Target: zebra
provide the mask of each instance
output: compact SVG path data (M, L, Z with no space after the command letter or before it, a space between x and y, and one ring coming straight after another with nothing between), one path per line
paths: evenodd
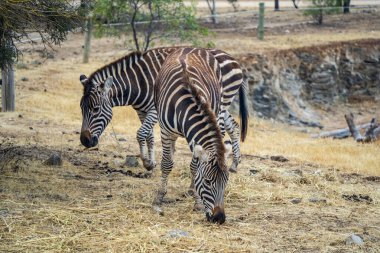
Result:
M220 67L214 56L208 51L191 48L182 48L171 54L164 63L154 85L154 101L156 106L161 133L162 148L161 177L161 185L153 203L155 207L159 208L167 191L168 177L173 167L173 161L174 143L178 137L185 137L193 154L192 161L190 165L194 180L196 194L196 202L202 201L206 215L207 220L221 224L225 222L224 201L224 191L227 184L229 174L226 164L226 149L217 116L221 108L222 84L222 77Z
M147 170L151 170L155 167L153 126L157 123L157 115L153 100L153 84L166 58L180 47L164 47L150 50L144 53L134 52L100 68L89 76L81 75L80 80L84 88L80 104L82 112L82 125L80 139L81 143L87 148L96 146L100 136L112 118L112 107L130 105L135 109L142 124L138 130L136 136L140 149L140 155L144 166ZM216 49L204 49L211 53L219 63L222 74L223 92L220 114L218 116L223 136L225 131L230 135L232 143L234 156L230 171L235 171L240 161L239 136L243 142L247 132L248 122L246 95L242 72L240 67L236 60L223 51ZM227 110L238 90L240 102L241 134L238 125Z

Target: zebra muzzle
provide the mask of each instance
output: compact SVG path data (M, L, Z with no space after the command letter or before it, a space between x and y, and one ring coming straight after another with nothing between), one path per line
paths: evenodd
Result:
M206 215L207 220L210 222L214 223L223 224L225 222L226 216L223 208L217 206L215 207L214 207L212 215L211 216L208 212Z
M90 148L96 146L98 143L98 138L96 137L91 137L91 134L89 130L84 130L86 131L82 131L80 136L80 140L82 144L83 145L87 148Z

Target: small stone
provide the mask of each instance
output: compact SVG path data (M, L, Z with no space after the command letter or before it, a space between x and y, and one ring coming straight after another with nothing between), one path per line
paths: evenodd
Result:
M190 236L189 232L181 230L172 230L168 232L167 235L169 237L173 238L188 237Z
M29 129L32 130L33 130L33 127L30 126Z
M350 235L348 238L347 237L345 242L346 244L347 245L353 244L358 245L363 245L364 243L363 239L360 236L354 234Z
M286 158L283 156L279 155L277 156L272 156L269 158L273 161L284 162L286 162L290 160Z
M118 141L123 142L128 141L126 139L122 137L123 138L119 138Z
M21 114L18 115L19 118L23 118L23 115Z
M254 175L259 173L260 171L255 169L251 169L250 172L251 175Z
M309 202L316 203L327 203L327 200L323 198L313 197L309 199Z
M292 200L291 198L291 203L296 204L298 204L302 202L302 198L293 198Z
M139 163L136 157L134 156L127 156L126 158L125 165L128 167L138 167L139 165Z
M51 155L44 163L46 165L57 166L61 166L63 162L61 156L59 154L55 153Z
M21 80L21 81L25 82L30 80L26 77L22 77Z

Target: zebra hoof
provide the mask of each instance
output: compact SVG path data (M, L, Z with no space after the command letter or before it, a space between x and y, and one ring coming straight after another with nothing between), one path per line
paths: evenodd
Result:
M143 165L146 169L146 170L150 171L154 169L156 166L157 165L155 161L145 160L143 161Z
M235 166L231 166L229 170L231 173L237 173L237 168Z
M200 212L204 212L205 209L203 204L199 203L195 203L193 209L193 211Z

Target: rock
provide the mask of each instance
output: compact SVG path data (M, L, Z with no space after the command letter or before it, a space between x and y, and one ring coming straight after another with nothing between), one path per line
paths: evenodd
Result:
M342 198L348 201L357 202L364 202L368 204L372 203L373 201L373 200L370 196L366 195L359 194L355 194L347 195L349 194L344 194L343 193Z
M254 175L259 173L260 171L261 170L251 169L250 172L251 175Z
M297 49L273 55L250 54L247 58L242 57L241 60L244 76L248 85L249 108L250 114L296 125L322 128L320 121L324 116L321 110L335 110L335 104L344 101L354 101L359 102L364 100L372 101L380 96L379 84L380 67L379 52L379 47L372 42L351 43L347 43L335 45ZM235 99L231 106L231 110L238 110L238 99Z
M280 155L277 156L272 156L269 158L273 161L284 162L286 162L290 160Z
M124 137L120 138L119 137L118 141L123 142L127 141L126 138L122 138Z
M189 237L190 237L190 236L189 232L181 230L172 230L170 231L166 234L166 235L171 238Z
M298 204L302 202L302 198L293 198L292 200L291 198L291 203L296 204Z
M61 166L63 162L61 156L59 154L55 153L53 153L44 163L45 165L54 166Z
M138 167L139 165L139 163L136 157L134 156L127 156L126 158L125 165L128 167Z
M309 200L309 202L314 203L327 203L327 200L323 198L313 197L312 196Z
M25 82L30 80L26 77L22 77L21 80L21 81Z
M349 245L353 244L358 245L363 245L364 243L363 239L359 236L355 234L350 235L348 238L347 237L345 243L347 244L345 245Z

